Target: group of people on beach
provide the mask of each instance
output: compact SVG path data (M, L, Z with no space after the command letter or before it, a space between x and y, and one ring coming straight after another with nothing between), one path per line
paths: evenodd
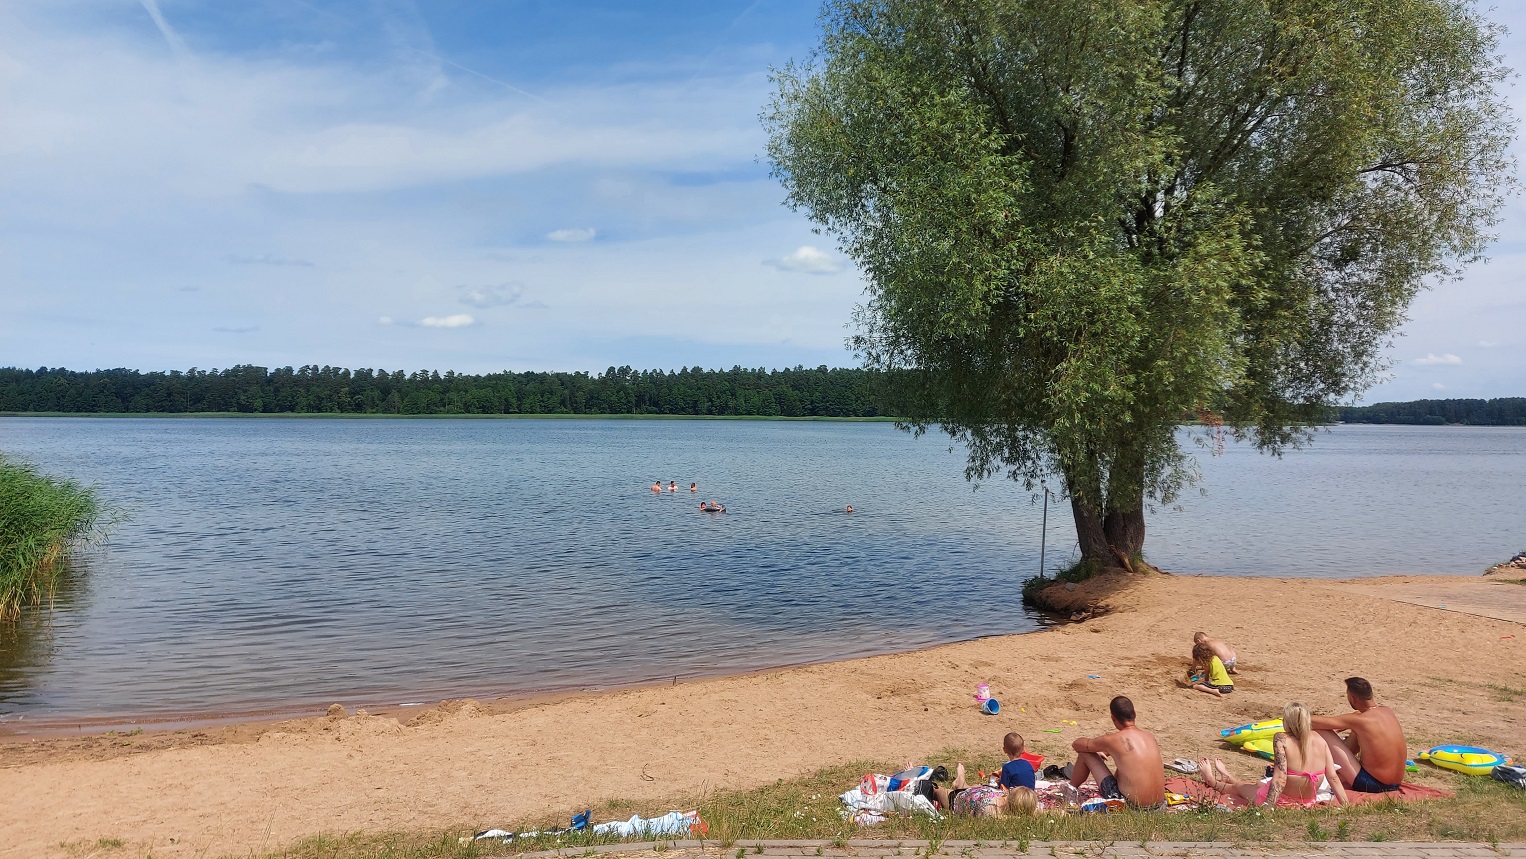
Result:
M1246 782L1233 777L1220 759L1200 759L1195 767L1205 785L1224 794L1235 795L1252 805L1274 807L1281 801L1309 806L1332 799L1345 806L1350 800L1348 792L1387 793L1401 789L1408 754L1403 731L1393 710L1377 703L1371 683L1360 676L1344 680L1350 713L1334 716L1314 716L1304 704L1289 701L1282 711L1282 729L1273 737L1273 764L1267 777ZM1092 780L1103 800L1118 800L1133 809L1157 809L1166 806L1164 759L1154 734L1138 726L1133 701L1122 695L1112 698L1108 711L1115 730L1099 736L1078 739L1071 744L1077 759L1065 769L1045 767L1046 776L1063 777L1066 798L1074 803L1079 788ZM946 811L987 817L1004 813L1031 813L1037 806L1034 768L1024 759L1024 739L1016 732L1005 735L1002 748L1009 760L991 784L968 786L962 764L950 789L932 788L930 798ZM1233 648L1200 632L1194 636L1191 688L1218 696L1232 692L1238 658Z

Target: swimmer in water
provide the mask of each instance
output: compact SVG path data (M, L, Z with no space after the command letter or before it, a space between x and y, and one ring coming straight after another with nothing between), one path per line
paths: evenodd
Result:
M679 490L676 481L670 481L668 491L675 493Z
M660 493L663 491L660 481L655 481L651 488L651 492Z
M852 505L847 505L845 509L845 513L853 513L854 509Z
M691 484L689 489L690 493L697 492L697 483L690 482Z
M705 512L720 513L724 513L726 509L724 505L720 504L712 498L711 500L700 505L700 509Z

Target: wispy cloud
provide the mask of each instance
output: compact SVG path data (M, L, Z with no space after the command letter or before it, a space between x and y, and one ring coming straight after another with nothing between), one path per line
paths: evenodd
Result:
M546 234L546 238L552 241L572 243L587 242L595 238L597 232L593 227L587 228L567 228L555 230Z
M253 256L230 255L225 258L228 263L239 265L267 265L272 266L315 267L314 263L307 260L281 257L270 254L262 254Z
M1485 340L1480 340L1477 345L1481 348L1493 348L1500 345L1498 342Z
M842 260L810 245L806 245L781 258L765 260L764 264L783 271L822 275L835 274L843 270L844 264Z
M1432 383L1431 387L1435 390L1441 391L1445 389L1445 385L1441 383L1437 382L1438 383Z
M421 319L418 324L422 327L431 328L455 328L468 327L477 323L471 314L453 314L440 317L431 316Z
M1412 363L1419 366L1429 366L1460 365L1464 362L1459 356L1449 353L1438 355L1434 353L1428 353L1425 357L1414 359Z
M139 0L163 36L170 49L179 60L189 60L190 52L183 40L168 23L159 7L157 0Z
M524 295L524 285L512 282L493 286L473 287L463 286L459 288L461 292L459 302L468 306L484 309L515 304Z

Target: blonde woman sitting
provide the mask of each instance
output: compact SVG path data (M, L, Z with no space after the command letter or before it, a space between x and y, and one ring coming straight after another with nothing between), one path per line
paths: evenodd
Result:
M1200 761L1200 773L1209 787L1222 792L1239 794L1249 804L1272 808L1281 797L1308 807L1333 797L1342 805L1349 804L1346 791L1337 774L1337 768L1327 745L1312 733L1310 712L1303 704L1289 702L1283 710L1283 730L1273 737L1274 768L1272 777L1252 782L1240 782L1230 774L1219 759Z

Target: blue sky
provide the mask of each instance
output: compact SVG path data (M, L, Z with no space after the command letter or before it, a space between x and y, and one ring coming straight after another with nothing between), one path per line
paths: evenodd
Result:
M759 111L769 96L768 68L806 55L816 39L816 0L531 3L508 0L15 0L0 11L0 365L169 368L315 364L476 372L506 369L592 370L625 363L637 367L851 365L843 340L863 283L829 241L787 208L764 163ZM1491 262L1420 297L1392 354L1394 377L1364 399L1526 395L1525 207L1512 199ZM1508 64L1521 68L1526 42L1518 32L1504 44ZM1517 31L1526 30L1526 13L1509 9L1493 14Z

